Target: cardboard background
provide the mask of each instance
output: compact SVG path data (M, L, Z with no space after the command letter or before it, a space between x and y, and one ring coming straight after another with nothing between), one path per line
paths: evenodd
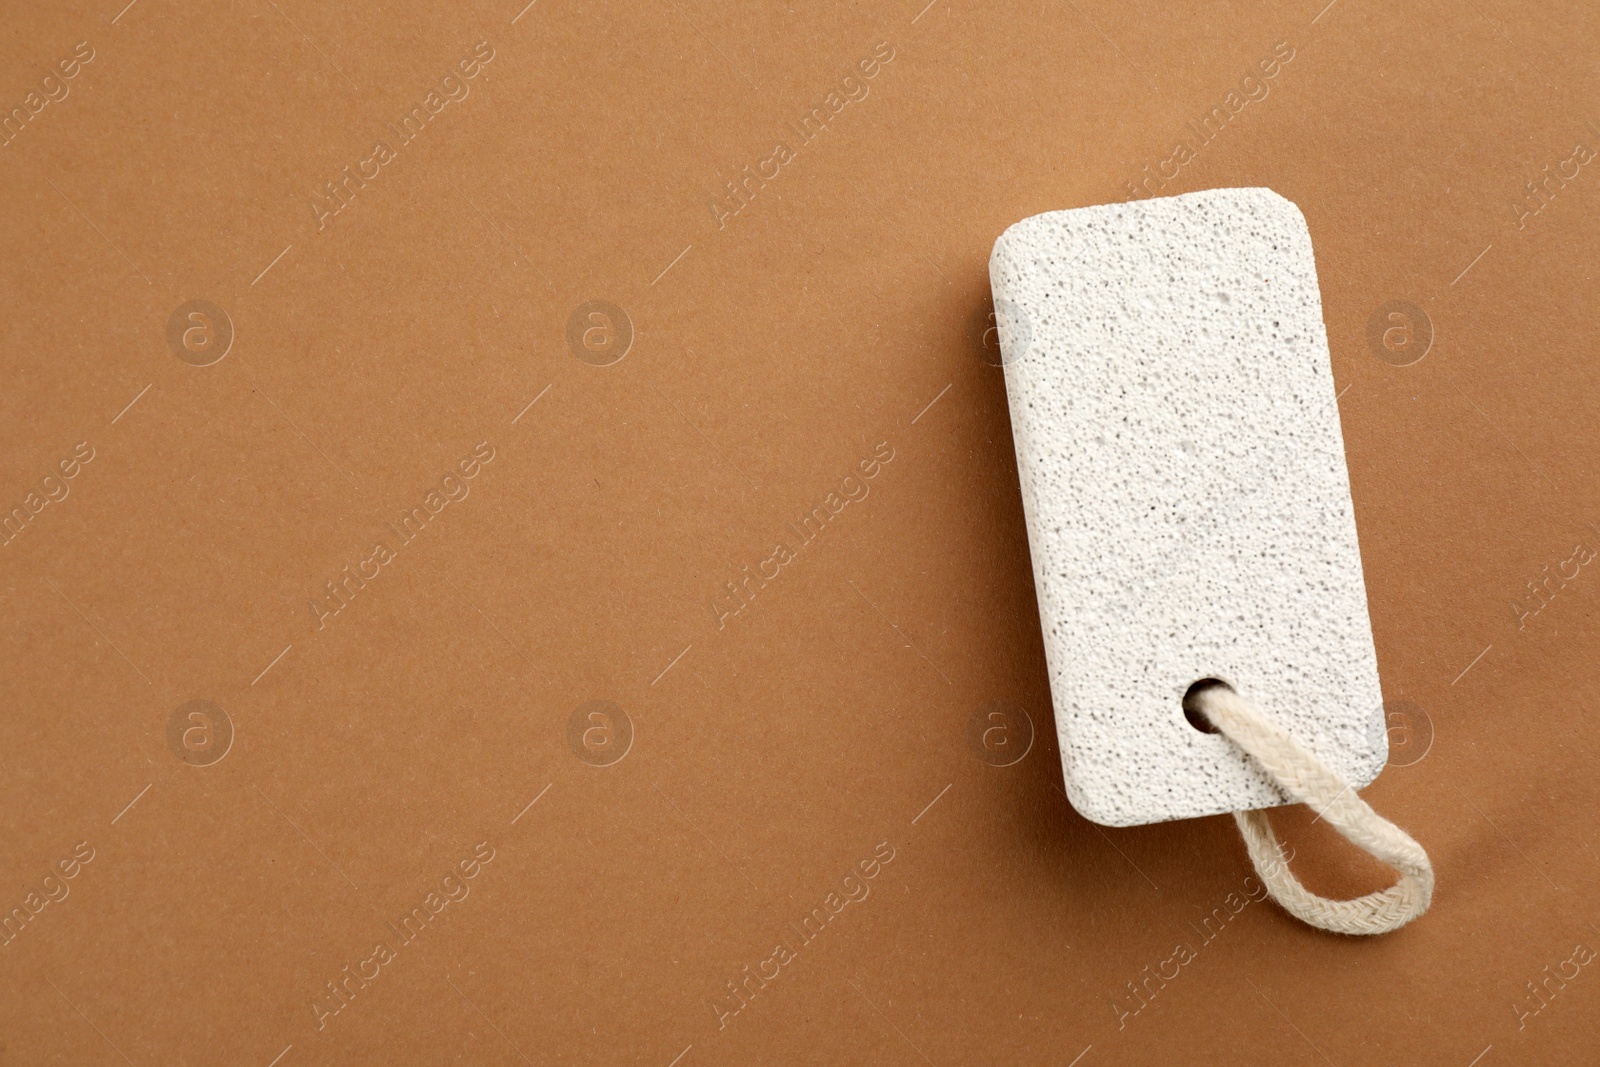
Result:
M0 952L0 1062L13 1063L1074 1063L1580 1063L1597 1055L1600 975L1552 978L1579 945L1599 946L1594 577L1580 559L1600 547L1592 335L1597 178L1546 176L1600 137L1595 11L1505 4L968 4L487 4L334 9L288 0L201 5L114 2L11 9L0 32L0 104L9 114L81 40L95 57L0 150L4 388L0 393L0 512L23 506L81 441L94 457L0 549L1 908L25 910ZM989 327L988 248L1006 224L1039 211L1117 200L1281 41L1295 56L1160 191L1267 184L1303 208L1315 243L1396 761L1366 794L1428 847L1441 876L1434 911L1394 937L1357 943L1307 930L1265 903L1227 912L1250 871L1231 819L1102 831L1063 799L1002 383ZM311 202L482 41L494 58L320 230ZM882 42L894 58L724 226L709 205ZM495 456L336 616L307 607L483 441ZM883 441L894 457L736 616L711 605ZM1353 894L1385 879L1302 811L1276 816L1313 888ZM590 299L623 307L636 333L625 359L597 368L568 349L568 317ZM168 346L168 318L194 298L222 307L235 333L225 359L197 368ZM1397 368L1367 343L1368 320L1394 299L1420 307L1434 336L1422 360ZM221 707L234 734L220 762L186 764L168 723L192 699ZM970 728L997 701L1038 728L1025 758L1003 768ZM812 940L791 930L877 847L893 857ZM632 725L626 758L600 767L623 724L569 744L569 721L589 700L613 701ZM395 927L480 846L492 856L409 941ZM788 939L795 955L741 1004L726 991ZM1182 943L1195 955L1143 1005L1132 991ZM382 941L392 956L365 985L347 978Z

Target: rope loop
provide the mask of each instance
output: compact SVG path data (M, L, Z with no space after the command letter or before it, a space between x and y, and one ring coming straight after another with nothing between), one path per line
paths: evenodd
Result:
M1391 932L1421 915L1430 906L1435 876L1427 853L1416 840L1372 809L1342 778L1243 696L1225 685L1214 685L1195 693L1200 711L1219 731L1248 755L1295 800L1311 806L1344 837L1400 874L1393 887L1350 900L1333 900L1308 891L1291 872L1264 810L1234 812L1253 864L1272 897L1289 913L1315 927L1342 934L1369 935Z

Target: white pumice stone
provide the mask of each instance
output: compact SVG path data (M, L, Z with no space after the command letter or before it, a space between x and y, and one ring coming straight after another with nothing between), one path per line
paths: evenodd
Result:
M996 242L989 266L1067 794L1079 813L1102 825L1133 825L1287 803L1281 791L1222 736L1200 732L1183 714L1182 696L1199 679L1218 678L1251 698L1355 788L1371 783L1387 761L1385 718L1312 245L1305 218L1294 204L1266 188L1240 188L1039 214L1011 226Z

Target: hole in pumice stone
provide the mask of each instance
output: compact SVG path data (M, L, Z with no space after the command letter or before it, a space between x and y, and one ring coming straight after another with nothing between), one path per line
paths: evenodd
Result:
M1199 698L1201 693L1214 688L1233 689L1225 682L1212 676L1198 680L1189 686L1182 699L1182 707L1186 719L1196 730L1209 734L1221 733L1206 717L1200 708Z

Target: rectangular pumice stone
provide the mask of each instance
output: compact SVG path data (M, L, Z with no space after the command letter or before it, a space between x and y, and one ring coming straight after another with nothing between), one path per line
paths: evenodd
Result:
M1193 682L1219 678L1253 700L1357 789L1373 781L1387 761L1385 718L1310 234L1297 206L1266 188L1240 188L1039 214L1011 226L996 242L989 267L1067 794L1077 811L1101 825L1132 825L1284 804L1288 799L1222 735L1203 733L1185 718L1181 700Z

